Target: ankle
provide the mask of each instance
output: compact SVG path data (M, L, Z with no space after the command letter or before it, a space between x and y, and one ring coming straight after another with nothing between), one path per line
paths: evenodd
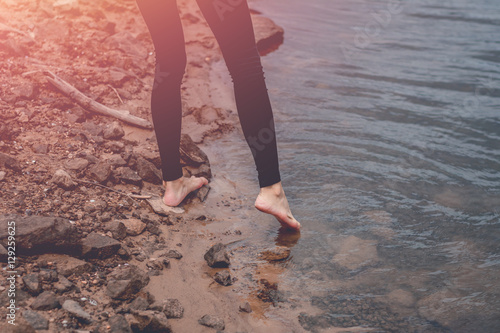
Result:
M264 187L261 188L260 193L264 194L271 195L278 197L283 195L284 192L283 189L281 182L279 182L272 185Z

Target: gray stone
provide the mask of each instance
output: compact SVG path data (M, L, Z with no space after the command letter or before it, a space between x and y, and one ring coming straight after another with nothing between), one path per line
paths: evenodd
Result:
M130 310L134 310L138 311L147 310L147 309L149 305L148 301L144 298L140 296L138 296L128 305L128 309Z
M41 310L45 311L53 309L58 308L61 306L58 299L55 294L51 291L45 291L39 295L34 301L31 305L32 310Z
M259 51L260 55L264 55L269 53L275 50L283 43L284 39L284 29L278 26L270 19L266 17L258 15L251 15L251 17L255 33L256 44Z
M69 314L86 323L90 323L92 320L90 314L85 311L80 305L79 303L73 300L69 299L65 300L61 307L69 313Z
M54 287L57 292L62 293L66 292L70 290L74 287L74 284L70 281L64 276L63 275L59 275L58 280L58 282L54 283Z
M108 258L117 253L117 252L121 246L120 242L110 237L101 235L94 232L91 232L87 237L82 240L82 249L81 253L83 257L90 258L96 258L101 259Z
M188 162L188 165L197 165L205 163L209 164L208 156L197 146L188 134L181 134L180 149L181 158L187 162Z
M140 177L145 181L155 184L160 185L163 183L162 176L161 172L158 170L154 164L150 162L143 158L139 157L137 160L137 171Z
M15 323L16 325L9 324L7 320L4 320L6 319L0 321L0 332L5 333L36 333L35 329L21 316L16 316Z
M166 316L163 312L156 312L148 310L144 311L132 311L132 316L136 319L131 322L131 326L133 331L146 332L157 332L168 333L172 332Z
M111 165L120 167L128 165L127 164L127 163L123 157L117 154L112 154L114 155L110 155L107 159L107 162Z
M114 178L127 184L130 184L135 185L141 187L142 185L142 179L138 174L137 172L128 167L119 167L114 170Z
M108 323L110 326L110 333L132 333L132 330L129 323L127 321L123 315L118 314L113 316L109 319Z
M149 283L150 279L146 272L144 272L135 265L117 266L108 276L107 291L107 295L114 299L126 300L131 298L144 287Z
M113 221L107 222L104 225L104 230L106 231L110 231L115 239L119 240L123 240L126 236L127 234L127 230L125 226L121 221L115 221L117 220Z
M181 259L183 257L181 253L176 250L169 250L169 251L160 255L160 257L164 257L177 259Z
M25 287L28 292L33 295L38 295L42 290L42 289L39 278L38 273L31 273L29 274L28 274L22 278Z
M214 280L220 284L224 286L228 286L232 284L232 279L230 275L229 271L225 270L218 272L214 275Z
M47 319L42 315L39 313L35 311L29 310L24 310L22 314L23 318L36 330L47 330L49 327L49 323Z
M72 177L65 171L61 169L58 169L54 174L51 180L51 182L62 188L66 190L70 190L74 188L77 184L77 183L73 181Z
M103 134L104 139L115 140L122 138L125 134L124 131L122 127L118 122L115 121L109 125L104 129Z
M167 317L168 318L181 318L183 317L184 309L181 304L177 299L167 299L163 301L163 311Z
M201 318L198 321L198 323L204 326L205 326L219 330L224 330L225 328L225 324L223 319L216 316L206 314Z
M106 162L99 162L89 168L88 173L91 177L100 183L105 183L108 179L111 174L111 169L110 165Z
M213 246L205 253L204 258L210 267L227 267L230 265L230 261L226 246L222 243L218 243Z

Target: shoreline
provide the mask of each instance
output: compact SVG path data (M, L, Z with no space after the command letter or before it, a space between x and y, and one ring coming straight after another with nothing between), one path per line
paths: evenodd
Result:
M156 321L162 313L150 309L162 299L178 299L184 310L183 318L167 319L172 332L214 332L213 328L202 326L197 322L205 313L224 319L226 331L271 332L303 332L295 316L266 318L266 310L275 303L270 292L278 286L279 274L288 257L279 262L268 262L250 251L261 248L272 252L273 247L259 244L248 250L255 230L264 231L267 223L278 224L272 217L257 213L246 189L253 187L258 194L257 180L243 179L222 173L224 162L215 162L212 156L219 154L216 143L229 136L241 136L241 145L246 147L241 131L228 74L216 43L193 0L178 1L184 26L188 64L183 85L183 133L189 133L194 142L206 152L215 169L206 201L194 195L180 205L185 213L156 215L146 202L110 192L110 188L128 193L162 195L161 185L144 180L156 180L159 160L153 131L116 123L114 119L88 113L47 83L40 69L54 69L69 82L88 96L107 106L131 110L137 116L150 120L149 101L155 61L148 31L134 1L123 2L108 0L95 9L91 1L69 1L55 7L50 0L38 3L6 1L0 21L12 29L1 27L0 32L7 42L2 42L0 49L8 59L7 74L2 80L0 153L0 189L6 198L0 207L1 221L17 220L18 310L15 321L28 333L35 325L47 324L46 332L84 330L95 332L107 332L117 328L122 317L139 330L138 317ZM37 216L60 216L67 230L78 243L71 253L56 246L52 251L44 245L30 254L23 254L29 223L38 223ZM114 272L125 265L134 265L147 274L149 283L125 300L112 299L107 294ZM228 245L231 260L230 273L235 280L231 286L220 286L212 277L222 269L208 267L202 255L218 241ZM64 169L72 179L93 179L107 187L76 184L67 187L53 180L57 169ZM128 167L147 170L140 181L116 172ZM165 267L157 267L158 259L172 250L182 253L182 259L170 258ZM3 269L0 284L0 299L5 302L8 282ZM95 233L106 246L92 243L90 252L83 249ZM187 163L186 173L207 172L205 168ZM35 301L48 297L53 301L50 307L37 307ZM238 309L248 301L253 311L247 314ZM248 276L252 271L258 276L268 265L264 280ZM270 22L254 15L261 30ZM78 311L68 310L69 299L80 305ZM1 330L9 333L13 327L2 320ZM278 46L263 43L268 52ZM127 224L126 235L117 237L123 230L122 224ZM67 283L68 291L61 287L61 281ZM89 315L90 319L85 319L80 310ZM239 224L225 222L240 219ZM6 319L5 307L0 313ZM5 216L15 212L18 217ZM103 168L101 161L110 164Z

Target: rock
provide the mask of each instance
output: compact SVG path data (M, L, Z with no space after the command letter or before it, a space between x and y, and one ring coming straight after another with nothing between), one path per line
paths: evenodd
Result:
M211 267L227 267L230 265L230 261L226 246L222 243L218 243L213 246L205 253L204 258L207 262L207 264Z
M22 280L23 280L26 291L33 295L38 295L42 290L42 289L39 278L38 273L30 273L23 277Z
M102 134L103 132L103 131L102 127L95 124L95 123L91 121L87 121L83 123L82 122L83 128L83 129L89 133L93 136L98 136Z
M73 181L72 177L65 171L61 169L58 169L54 174L51 180L51 182L62 188L66 190L70 190L74 188L77 184L77 183Z
M203 185L202 187L198 189L198 191L196 195L202 203L203 202L204 202L207 196L209 191L210 191L210 186L208 185Z
M74 284L70 281L63 275L59 275L58 280L58 282L54 283L54 288L58 293L62 293L66 292L70 290L74 287Z
M0 171L0 181L3 181L4 180L6 176L6 172L4 171Z
M119 240L123 240L126 236L127 234L127 230L125 226L121 221L115 221L117 220L113 221L112 221L105 223L104 228L105 231L110 231L115 239Z
M58 308L61 306L55 294L51 291L44 291L37 297L31 305L32 310L41 310L45 311L53 309Z
M135 236L139 235L145 230L146 226L146 224L141 221L141 220L133 218L129 219L121 220L120 222L124 224L128 235Z
M141 46L129 31L123 30L105 39L104 43L111 49L118 49L122 51L126 54L140 58L144 60L147 58L148 54L147 50Z
M41 281L46 282L53 282L57 281L57 272L55 271L57 270L41 268L39 272L39 277Z
M252 311L250 304L247 302L245 302L245 303L239 306L239 310L243 312L249 313L253 312Z
M154 164L148 161L143 158L139 157L137 160L137 171L139 175L143 180L154 184L161 185L163 182L162 175L160 171L158 170Z
M164 257L178 259L178 260L182 258L183 257L181 253L180 253L176 250L169 250L169 251L160 255L160 257Z
M224 286L228 286L232 284L232 279L230 275L229 271L225 270L218 272L214 275L214 280L220 284Z
M8 237L7 229L8 222L14 221L16 228L16 250L23 254L42 253L50 251L67 251L74 250L79 237L75 228L67 219L56 217L30 216L25 216L14 214L8 214L4 215L0 215L0 244L7 247Z
M192 163L192 165L197 165L205 163L209 165L208 157L194 142L188 134L182 134L180 142L180 152L182 160L188 161Z
M158 214L164 216L168 216L172 213L177 214L182 214L186 211L181 207L174 207L168 206L164 204L162 198L157 196L153 196L151 199L147 199L148 204L152 207L153 211Z
M5 262L7 262L8 258L8 252L6 248L2 245L0 243L0 261Z
M23 82L22 84L13 86L10 90L9 92L14 96L14 100L16 101L25 100L31 100L35 98L38 93L38 86L30 82Z
M32 300L32 296L27 292L22 289L17 288L16 291L15 297L16 301L16 307L20 306L24 306L28 303L27 302ZM10 289L5 289L0 295L0 304L8 304L10 301L11 297L9 297ZM0 332L4 332L2 331L0 330ZM17 280L16 283L18 283Z
M36 144L34 145L33 145L32 149L35 153L40 154L47 154L49 151L49 145L47 144Z
M290 255L291 251L290 248L283 246L278 246L270 250L266 250L260 253L259 258L271 262L275 261L279 261L287 259Z
M0 152L0 167L4 168L8 168L11 169L15 171L21 171L21 169L19 161L15 158L7 154L3 153Z
M110 325L110 329L109 333L132 333L132 330L129 323L127 321L123 315L118 314L113 316L109 319L108 324Z
M81 171L85 169L89 165L89 161L87 159L81 158L73 158L75 159L68 160L65 164L66 168L70 170L79 171Z
M264 55L269 53L275 50L283 43L284 39L284 29L275 24L270 18L257 15L251 15L251 17L255 33L256 44L259 51L260 55Z
M57 266L57 272L61 275L65 277L72 275L70 274L80 275L84 273L92 270L93 265L83 260L78 259L67 255L61 254L46 254L39 256L39 259L54 262ZM61 282L61 278L59 275L59 282ZM66 283L64 280L62 283Z
M148 301L144 298L140 296L138 296L129 304L128 309L131 310L141 311L146 310L149 306L149 305Z
M103 136L105 139L112 140L117 140L121 138L125 135L124 131L121 125L116 121L115 121L109 125L105 128L103 132Z
M150 146L146 145L140 145L142 146L134 147L133 150L133 155L136 160L140 157L144 158L152 163L159 169L161 168L161 159L159 153L159 152L153 150Z
M68 312L71 315L84 322L85 323L90 323L92 320L90 314L85 311L79 304L79 303L73 300L69 299L65 300L61 307Z
M225 329L225 325L224 320L216 316L214 316L206 314L201 318L198 321L198 323L204 326L205 326L219 330L223 330Z
M130 184L142 187L142 179L138 174L137 172L128 167L119 167L114 170L113 174L114 178L127 184Z
M87 237L83 239L81 243L82 247L81 256L89 258L96 258L101 259L108 258L117 253L118 250L121 246L120 242L110 237L101 235L94 232L91 232Z
M146 264L147 267L153 271L158 271L158 272L164 269L164 265L162 261L154 259L150 259Z
M147 332L170 333L172 332L167 318L165 314L161 312L158 313L149 310L145 311L133 311L132 314L127 316L127 318L133 317L129 321L131 327L134 332Z
M132 298L132 296L138 292L149 283L150 278L147 274L134 265L118 266L108 276L107 291L107 295L114 299L126 300Z
M111 155L106 159L109 164L113 166L117 166L119 167L128 165L127 164L127 163L123 157L117 154L112 154L114 155Z
M49 327L49 323L47 319L42 315L39 313L35 311L29 310L24 310L22 314L23 318L36 330L47 330Z
M88 171L89 176L91 177L100 183L105 183L108 179L111 174L111 169L110 165L106 162L100 162L90 167Z
M184 309L181 304L177 299L165 299L165 300L158 302L153 303L150 307L153 310L161 311L164 312L168 319L169 318L181 318L183 317Z

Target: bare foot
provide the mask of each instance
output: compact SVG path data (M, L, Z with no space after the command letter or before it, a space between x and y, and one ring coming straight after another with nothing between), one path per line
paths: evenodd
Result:
M255 202L255 207L261 211L273 215L284 227L299 230L301 225L293 216L290 210L289 205L282 186L281 182L265 187L261 188L260 192Z
M184 177L180 177L179 179L172 181L163 181L163 185L165 186L165 193L163 201L167 206L172 206L174 207L179 205L189 193L203 186L204 185L208 184L208 180L203 177L197 177L191 176L190 178Z

